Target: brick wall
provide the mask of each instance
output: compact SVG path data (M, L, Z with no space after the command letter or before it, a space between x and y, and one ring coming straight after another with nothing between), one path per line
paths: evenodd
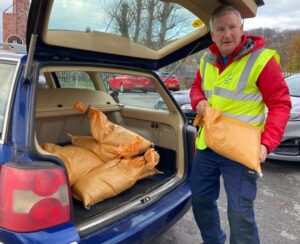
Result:
M13 2L12 13L7 12L3 13L3 42L7 42L9 37L15 35L21 38L21 39L24 45L26 42L26 32L27 20L29 8L29 0L14 0Z
M15 29L15 22L16 15L12 13L4 13L3 16L3 42L7 42L7 39L11 34L16 32Z

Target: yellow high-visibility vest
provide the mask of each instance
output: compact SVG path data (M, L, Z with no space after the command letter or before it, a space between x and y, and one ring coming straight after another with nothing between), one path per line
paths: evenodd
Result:
M202 79L202 88L207 99L211 107L221 110L224 115L236 118L263 129L265 121L265 105L259 89L256 83L260 74L265 66L273 56L279 64L279 54L274 50L263 48L255 51L245 56L238 60L234 61L219 75L219 69L215 66L211 64L216 61L217 57L210 52L206 53L202 58L200 62L200 72ZM202 150L206 148L206 145L204 139L205 130L199 128L198 135L196 141L196 145L198 149Z

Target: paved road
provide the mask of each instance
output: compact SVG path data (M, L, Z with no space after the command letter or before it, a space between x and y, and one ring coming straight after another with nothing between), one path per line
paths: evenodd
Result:
M296 163L269 161L263 165L263 170L264 176L258 180L258 194L255 207L256 209L256 217L260 232L261 244L300 244L300 162ZM189 211L180 221L169 230L152 243L159 244L186 244L201 243L202 241L191 211ZM120 99L121 103L144 107L153 108L159 97L158 93L143 93L128 93L120 94ZM221 191L219 202L220 213L222 222L221 223L226 233L230 233L227 221L226 207L226 198L223 187Z
M256 212L256 217L260 232L261 244L300 244L300 162L295 163L268 161L263 166L263 178L259 179L258 186L258 194L255 206ZM202 241L192 214L191 210L170 229L152 243L159 244L188 244L201 243ZM221 223L226 233L229 234L229 227L227 222L226 207L226 196L222 187L219 202L219 206L222 223Z

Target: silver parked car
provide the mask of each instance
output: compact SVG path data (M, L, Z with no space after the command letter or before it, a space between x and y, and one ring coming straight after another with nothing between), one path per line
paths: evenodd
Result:
M292 104L292 108L291 112L290 119L286 127L282 141L275 151L268 156L269 159L272 159L288 161L300 161L300 74L296 74L288 77L285 79L289 88Z

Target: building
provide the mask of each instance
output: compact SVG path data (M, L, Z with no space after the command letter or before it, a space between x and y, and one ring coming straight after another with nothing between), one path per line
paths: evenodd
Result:
M12 5L7 7L7 9L3 11L3 42L15 43L22 44L26 44L26 34L27 20L29 9L29 0L13 0Z

